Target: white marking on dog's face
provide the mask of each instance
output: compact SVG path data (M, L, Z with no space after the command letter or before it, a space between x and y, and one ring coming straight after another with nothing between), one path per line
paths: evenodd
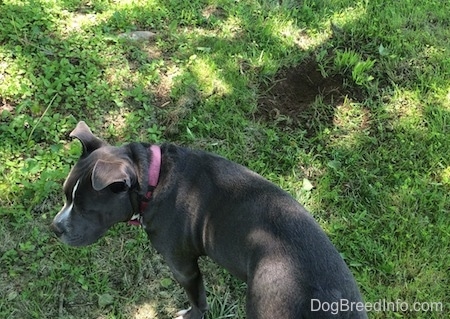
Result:
M79 185L80 181L80 179L78 179L74 186L74 187L72 191L71 205L73 206L74 201L75 199L75 195Z
M80 182L80 179L78 179L74 186L71 194L71 198L65 200L65 204L61 210L54 219L58 222L63 223L69 218L74 205L75 195Z

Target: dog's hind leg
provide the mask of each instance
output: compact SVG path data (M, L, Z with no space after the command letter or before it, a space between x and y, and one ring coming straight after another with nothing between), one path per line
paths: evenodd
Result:
M169 264L175 278L186 291L191 306L189 309L180 311L176 319L202 319L205 313L208 309L205 290L202 277L197 263L197 259L189 261L175 262L172 260Z
M296 280L295 271L290 263L275 256L270 257L258 262L254 270L249 276L247 282L246 311L247 319L272 319L276 318L291 319L303 319L304 296L302 291L298 289Z

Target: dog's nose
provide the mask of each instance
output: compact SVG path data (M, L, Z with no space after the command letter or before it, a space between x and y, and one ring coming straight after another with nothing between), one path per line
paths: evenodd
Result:
M65 232L61 226L62 226L61 223L53 222L50 226L51 230L55 233L57 237L61 237L64 233Z

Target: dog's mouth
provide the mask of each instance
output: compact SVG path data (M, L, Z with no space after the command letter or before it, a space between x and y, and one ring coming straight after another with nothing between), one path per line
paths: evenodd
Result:
M85 227L81 230L77 231L73 229L68 230L60 228L54 221L50 227L53 232L58 238L62 242L70 246L77 247L81 247L90 245L94 243L103 236L106 230L100 229L94 229L91 227Z
M63 234L64 236L65 231L61 229L61 228L57 226L57 222L56 224L54 220L51 225L50 226L50 227L53 232L58 238L62 238Z
M62 242L71 246L87 246L97 241L108 229L101 226L101 224L90 221L77 214L73 214L73 205L65 205L61 211L56 215L50 227L52 231Z

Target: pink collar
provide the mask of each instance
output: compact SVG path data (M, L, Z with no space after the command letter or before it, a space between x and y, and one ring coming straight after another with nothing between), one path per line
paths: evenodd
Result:
M161 148L157 145L151 145L149 149L152 155L151 157L151 161L148 173L149 186L151 186L151 188L155 188L157 186L159 178L161 163Z
M158 183L159 179L161 164L161 159L162 159L160 146L156 145L151 145L148 150L150 154L150 158L151 160L148 171L148 190L143 200L141 201L139 209L139 213L133 215L128 223L136 226L142 225L142 217L143 213L147 207L152 195L152 194Z

